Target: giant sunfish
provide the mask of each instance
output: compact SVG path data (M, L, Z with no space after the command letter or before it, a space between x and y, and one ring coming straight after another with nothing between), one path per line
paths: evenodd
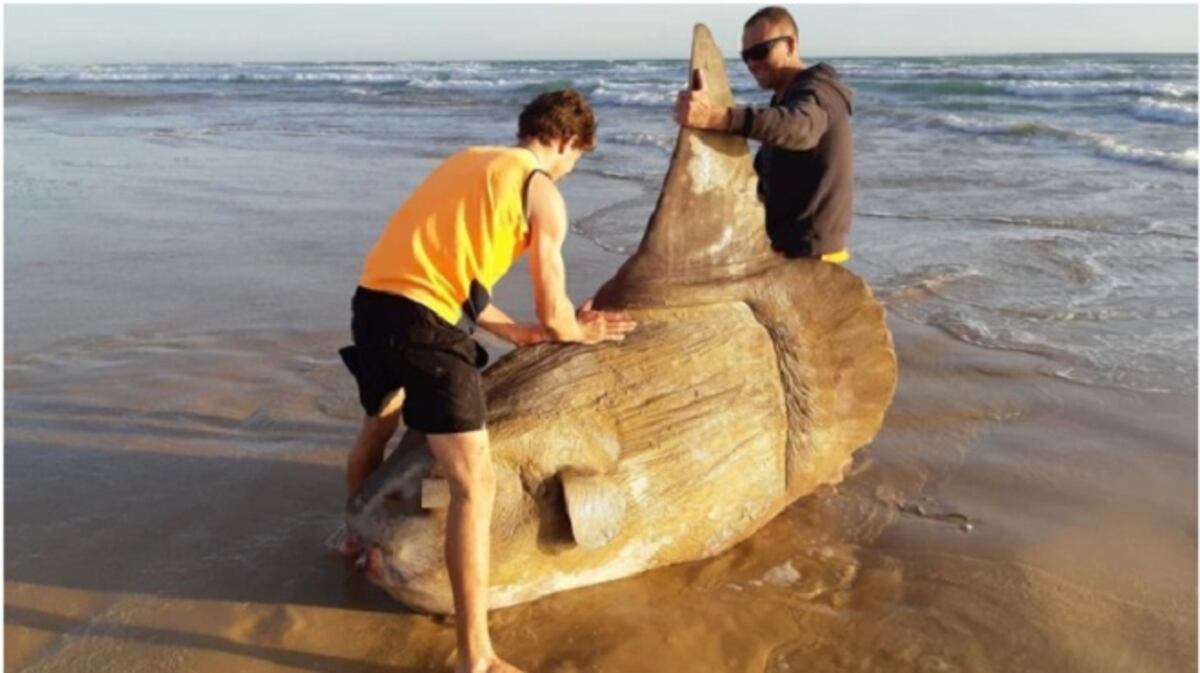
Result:
M596 295L595 308L628 310L640 326L623 341L597 345L543 344L514 349L483 373L497 485L491 532L489 607L505 607L561 591L625 577L656 567L714 556L747 538L793 502L824 484L840 482L855 450L875 437L896 386L896 360L883 309L862 279L838 265L812 260L788 260L769 249L749 148L740 136L681 128L655 211L638 249ZM370 577L400 601L423 612L453 613L451 588L444 560L445 494L423 434L411 430L347 506L348 529L382 554ZM705 25L695 26L690 70L702 69L716 104L734 102L722 57Z

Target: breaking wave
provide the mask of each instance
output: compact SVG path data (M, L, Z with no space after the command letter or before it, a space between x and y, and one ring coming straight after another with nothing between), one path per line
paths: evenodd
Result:
M1195 79L1196 67L1157 64L1134 67L1130 65L1104 64L1047 65L1027 64L998 65L994 64L962 64L954 65L911 63L903 63L898 66L890 64L851 63L838 66L839 72L850 77L869 79L920 80L1082 80L1102 82L1106 80L1120 80L1135 77L1151 79Z
M1175 103L1157 100L1150 98L1140 98L1132 108L1132 112L1135 117L1147 120L1167 122L1175 124L1193 126L1197 124L1198 119L1196 106L1182 103Z
M615 134L607 140L618 144L632 146L644 146L655 147L669 154L673 151L675 143L675 137L665 137L651 133L639 131L625 132Z
M1020 96L1042 96L1062 97L1095 96L1118 94L1148 94L1182 99L1187 98L1195 99L1197 95L1197 87L1170 82L1151 82L1135 80L1134 81L1108 82L1032 81L1006 83L994 82L993 84L1001 86L1009 93Z
M932 125L960 132L983 135L992 135L1022 138L1046 138L1090 150L1096 155L1115 160L1161 167L1186 172L1195 172L1197 168L1197 151L1194 147L1180 151L1170 151L1141 147L1125 143L1114 137L1095 132L1075 130L1038 122L1026 121L1013 122L984 120L965 118L955 114L944 114L933 118Z

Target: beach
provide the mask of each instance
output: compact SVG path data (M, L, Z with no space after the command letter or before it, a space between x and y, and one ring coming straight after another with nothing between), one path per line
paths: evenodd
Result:
M499 648L531 671L648 671L685 669L699 671L1157 671L1195 668L1195 396L1098 390L1040 376L1036 356L983 352L928 328L892 321L902 373L898 395L877 441L859 453L847 481L798 502L743 545L714 559L669 568L495 612L492 625ZM453 654L452 624L403 610L327 547L341 517L341 463L356 426L354 394L332 353L344 334L265 330L114 340L8 368L6 460L6 669L17 671L435 671Z
M295 65L236 72L204 65L156 79L155 70L6 71L5 669L15 671L441 671L453 660L453 623L407 611L331 550L343 519L343 463L360 415L352 380L335 353L349 341L349 302L364 254L394 208L437 160L465 143L510 143L516 111L535 85L566 81L589 90L601 116L601 146L562 186L573 221L565 252L571 296L579 303L607 279L635 246L651 211L675 135L665 105L681 69L676 61L552 64ZM900 370L896 396L876 440L859 451L844 481L798 501L747 541L722 555L495 611L491 624L499 652L529 670L561 673L671 671L1196 671L1196 59L1132 56L947 62L835 61L859 93L857 204L850 269L867 279L888 309ZM496 303L518 318L533 319L527 267L522 263L497 288ZM758 96L737 71L738 97ZM495 357L506 347L483 335Z

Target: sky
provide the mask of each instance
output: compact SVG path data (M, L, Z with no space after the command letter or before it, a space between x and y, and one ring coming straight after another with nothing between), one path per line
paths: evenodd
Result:
M683 58L689 51L692 23L706 22L725 51L734 52L739 45L742 23L760 4L740 5L490 5L7 5L4 12L5 66L147 62L223 62ZM899 56L1049 52L1197 52L1197 5L897 5L803 5L788 5L800 26L801 54L807 56Z

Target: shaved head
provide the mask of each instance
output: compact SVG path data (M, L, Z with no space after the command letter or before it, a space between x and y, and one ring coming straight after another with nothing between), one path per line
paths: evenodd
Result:
M751 15L744 25L744 28L749 28L758 21L765 21L771 24L776 25L785 26L790 29L790 34L794 35L798 35L798 29L796 23L788 10L780 6L767 6L757 11Z

